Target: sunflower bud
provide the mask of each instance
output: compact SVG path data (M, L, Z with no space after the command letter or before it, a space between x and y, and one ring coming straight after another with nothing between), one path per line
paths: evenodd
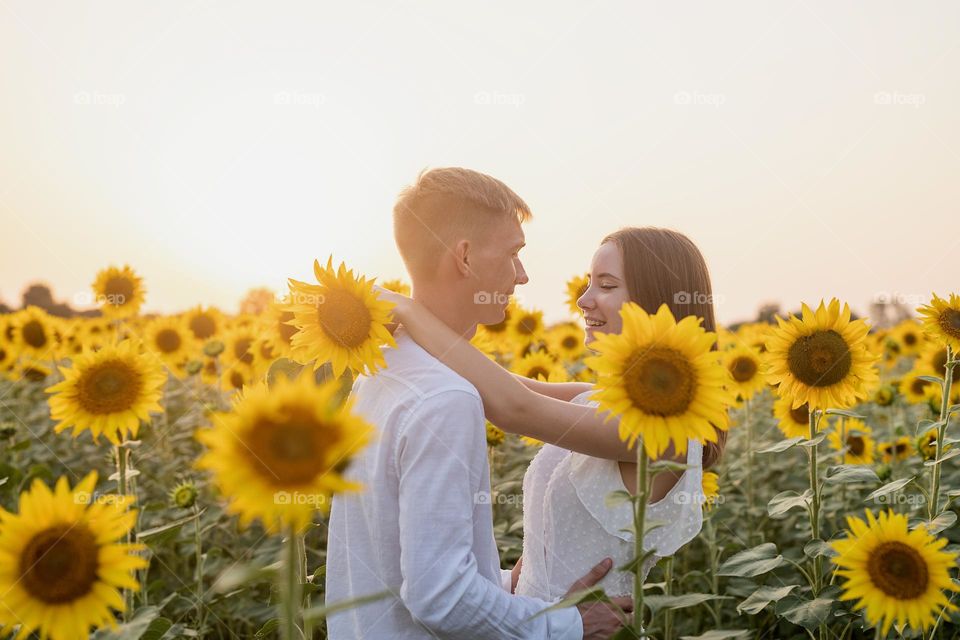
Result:
M196 485L188 480L179 484L171 490L170 495L171 502L177 507L185 509L193 507L196 502L198 495L198 491Z
M186 363L185 367L185 371L190 375L194 375L200 372L203 367L203 363L198 360L191 360Z
M204 354L210 357L216 357L224 351L225 346L223 342L219 340L211 340L204 345L203 350Z
M896 394L894 387L890 385L883 385L875 392L873 400L877 405L885 407L892 404Z
M875 470L881 482L887 482L890 478L892 473L892 469L890 465L883 463L885 464L878 465Z

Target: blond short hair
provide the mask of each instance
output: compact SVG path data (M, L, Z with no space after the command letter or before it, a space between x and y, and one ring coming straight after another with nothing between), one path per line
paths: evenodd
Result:
M484 228L503 216L514 216L522 224L533 217L527 204L513 191L502 182L488 175L460 167L449 167L421 171L415 182L400 193L393 210L394 232L396 244L411 276L415 278L435 271L442 255L463 238L475 239Z

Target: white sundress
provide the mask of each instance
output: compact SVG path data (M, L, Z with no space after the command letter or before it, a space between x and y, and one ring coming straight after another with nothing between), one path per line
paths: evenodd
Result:
M605 497L615 490L625 490L617 461L593 457L545 444L529 465L523 480L523 565L515 593L551 601L562 598L573 584L605 557L612 557L615 566L598 584L610 596L632 595L633 591L633 574L616 570L634 557L633 534L620 530L633 525L632 503L624 502L612 508L606 506ZM656 554L644 562L643 579L657 560L671 555L697 535L702 527L702 444L691 439L688 443L687 462L690 466L663 499L646 507L646 522L664 523L644 536L644 549L656 549ZM591 390L575 397L571 402L591 406L598 404L587 400Z

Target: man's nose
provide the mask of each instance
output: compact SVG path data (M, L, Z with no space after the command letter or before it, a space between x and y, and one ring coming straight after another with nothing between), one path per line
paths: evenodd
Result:
M525 270L522 263L518 263L518 270L516 280L516 284L523 285L528 283L529 279Z

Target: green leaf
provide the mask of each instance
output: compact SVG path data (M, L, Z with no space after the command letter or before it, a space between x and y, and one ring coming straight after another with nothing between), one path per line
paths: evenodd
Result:
M695 636L681 636L681 640L725 640L735 638L740 638L750 634L750 630L729 630L718 629L714 630L711 630L703 634Z
M795 446L805 439L802 437L795 437L780 441L768 447L754 452L759 454L764 453L779 453L787 450Z
M942 388L944 382L943 378L935 376L920 375L915 377L917 378L915 379L922 380L936 384Z
M844 464L830 467L827 471L825 480L829 483L834 484L865 483L871 483L875 484L881 481L874 470L868 466L864 465L858 465Z
M304 620L314 620L324 618L339 611L350 609L380 600L397 594L391 590L386 590L380 592L347 600L339 601L330 605L324 605L313 607L302 612L302 616Z
M798 585L788 585L783 587L763 586L755 591L737 606L737 612L753 615L758 613L772 602L779 601L788 595Z
M204 513L205 509L181 518L166 524L141 531L137 533L137 540L142 542L151 541L158 543L168 539L180 529L185 524L196 519Z
M933 421L924 419L926 420L919 420L917 424L916 435L921 435L926 433L932 429L937 429L944 424L942 420Z
M650 608L653 615L663 609L667 609L671 610L695 606L710 601L726 599L730 599L730 596L723 596L706 593L690 593L679 595L650 595L644 597L644 603Z
M826 415L837 415L857 419L865 419L866 416L850 411L846 410L836 409L827 409L825 412Z
M147 629L140 638L140 640L160 640L173 625L172 621L164 617L158 617L151 621Z
M795 491L789 490L779 493L768 502L767 509L771 518L775 518L784 514L791 509L800 506L806 507L812 500L812 490L806 489L803 494L799 494Z
M889 494L901 489L910 483L915 478L912 476L907 478L903 478L886 484L869 494L863 501L866 502L881 496Z
M272 618L262 625L260 629L255 634L254 638L258 640L270 637L276 637L282 621L278 618Z
M811 558L815 558L823 556L832 557L836 556L837 554L829 544L821 539L815 539L807 542L803 547L803 551L806 556Z
M624 490L616 490L607 494L604 499L606 507L612 509L628 502L633 502L635 496Z
M136 609L132 618L129 622L119 625L115 629L101 628L91 635L91 640L139 640L144 637L154 620L166 620L167 628L171 625L169 620L159 618L160 609L155 606L147 606Z
M947 452L938 460L929 460L924 462L923 465L929 467L938 465L960 454L960 449L955 448Z
M611 602L603 589L599 587L594 587L575 592L551 606L541 610L526 620L531 620L554 610L576 606L584 602Z
M931 534L937 534L945 530L957 522L957 514L953 511L944 511L925 525Z
M651 476L661 472L668 471L681 472L692 467L692 466L667 459L662 459L647 465Z
M798 597L789 596L779 602L775 608L776 614L793 623L812 630L827 622L834 600L830 598L817 598L813 600L804 600Z
M824 431L812 439L805 439L800 442L798 446L808 447L812 447L817 445L824 441L828 434Z
M772 543L765 543L748 550L742 551L727 559L717 570L717 575L722 576L747 577L754 577L768 572L781 565L784 561L783 557L778 554L776 545Z

